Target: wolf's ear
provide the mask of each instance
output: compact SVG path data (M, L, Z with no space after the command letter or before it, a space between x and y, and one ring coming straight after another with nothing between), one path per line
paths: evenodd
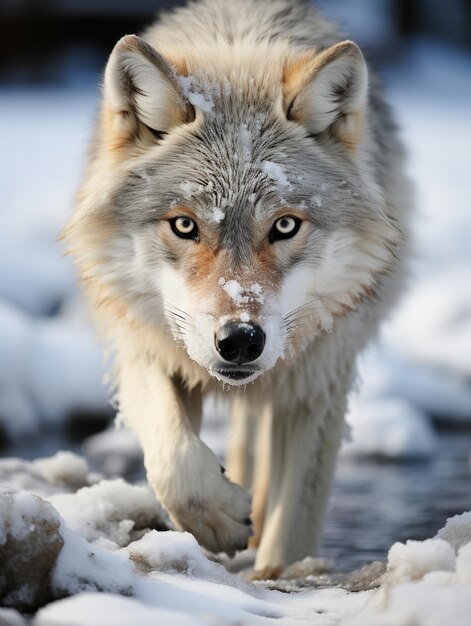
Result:
M356 44L350 41L343 41L329 48L319 54L309 53L303 57L287 64L284 71L283 82L285 111L288 118L301 124L312 134L318 135L330 129L335 138L344 143L347 148L354 149L360 140L363 114L367 103L368 72L362 53Z
M158 133L168 132L174 126L190 121L193 114L181 93L171 67L157 51L142 39L134 35L127 35L118 41L110 56L105 72L104 93L106 106L116 115L121 117L121 122L130 126L137 122Z

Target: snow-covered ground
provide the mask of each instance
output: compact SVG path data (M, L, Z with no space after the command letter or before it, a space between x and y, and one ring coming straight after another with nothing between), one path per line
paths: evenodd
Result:
M103 480L89 472L85 460L68 453L59 453L56 457L32 462L19 462L3 474L0 495L0 554L1 558L0 599L2 606L29 611L40 609L33 621L33 626L124 626L165 624L183 626L235 624L258 624L342 626L439 626L451 619L454 626L468 626L471 609L471 512L450 519L433 539L394 544L390 550L386 569L371 567L342 580L329 580L325 563L308 558L288 569L279 583L284 591L298 591L289 594L251 583L242 576L227 571L223 564L208 558L191 534L154 530L165 523L161 509L147 486L130 485L121 479ZM10 608L0 610L0 623L10 625L23 624L19 613ZM301 579L305 589L299 593Z
M447 619L455 626L468 626L471 612L471 520L466 516L449 523L438 539L394 545L390 552L387 573L379 589L354 594L341 589L312 590L288 595L251 584L207 558L189 535L153 531L142 537L143 529L165 526L165 515L146 488L92 475L83 459L63 457L42 462L0 461L0 484L21 492L0 495L0 561L6 565L13 545L15 557L36 545L41 576L51 575L51 585L36 592L52 602L38 612L34 626L103 624L107 625L259 623L304 624L363 626L442 625ZM468 174L471 136L471 58L421 42L411 50L406 63L388 72L389 92L410 153L409 171L417 186L416 251L409 293L382 333L381 339L360 361L361 391L352 398L350 414L351 438L344 446L344 457L381 456L397 460L434 457L438 437L431 417L457 422L471 421L471 214ZM0 92L0 121L3 209L0 214L0 426L11 442L58 427L72 412L106 412L100 351L73 282L73 271L54 240L70 211L96 103L95 91L31 91ZM139 447L125 431L114 431L90 439L84 451L110 476L127 472L139 456ZM212 418L203 435L221 455L227 435L221 419ZM322 584L316 563L306 563L301 586ZM22 624L21 619L0 611L0 623ZM30 588L20 589L22 602L34 593L34 571ZM33 498L32 493L43 496L53 507ZM4 581L0 579L0 592L5 599ZM44 530L50 539L44 551ZM21 567L16 559L11 572Z

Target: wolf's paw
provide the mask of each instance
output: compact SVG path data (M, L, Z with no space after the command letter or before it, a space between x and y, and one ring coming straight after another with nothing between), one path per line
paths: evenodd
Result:
M253 534L250 516L251 510L251 496L237 484L231 482L221 474L217 481L210 480L209 485L213 488L211 493L195 494L185 505L171 511L172 517L179 528L191 532L202 546L215 553L224 552L231 556L237 551L247 548L249 538Z

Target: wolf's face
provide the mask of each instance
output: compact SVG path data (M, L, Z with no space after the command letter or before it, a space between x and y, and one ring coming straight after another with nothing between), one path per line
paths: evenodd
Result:
M103 235L93 272L139 316L151 324L165 325L190 356L220 380L236 385L247 383L274 366L279 358L292 357L320 333L331 330L335 317L354 309L360 298L373 292L378 275L388 267L397 232L385 217L381 198L362 152L368 138L362 109L366 106L367 78L363 57L354 44L344 42L325 52L276 63L271 60L244 81L235 73L206 69L198 76L194 68L177 75L153 49L135 36L122 39L111 56L106 75L103 132L108 173L105 191L109 236Z

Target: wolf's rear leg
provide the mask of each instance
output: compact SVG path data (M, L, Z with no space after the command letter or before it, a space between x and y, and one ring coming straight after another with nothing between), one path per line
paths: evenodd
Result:
M156 366L135 362L120 369L120 409L130 425L138 436L143 447L148 480L178 528L193 533L200 543L215 553L224 551L229 554L246 547L251 531L250 520L251 498L240 486L230 482L224 475L217 459L196 433L199 421L197 410L202 405L196 389L187 398L177 380L172 380ZM187 411L196 409L196 413L190 418Z
M304 405L283 414L276 410L273 419L271 433L271 468L267 512L262 536L255 563L255 577L275 577L286 566L308 555L316 555L319 549L326 506L334 472L336 458L343 431L344 401L334 413L326 400L316 398L316 414L311 414Z

